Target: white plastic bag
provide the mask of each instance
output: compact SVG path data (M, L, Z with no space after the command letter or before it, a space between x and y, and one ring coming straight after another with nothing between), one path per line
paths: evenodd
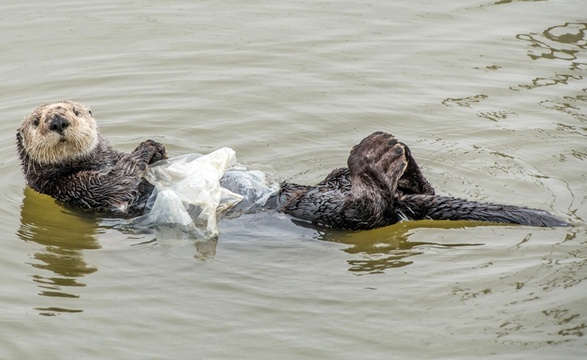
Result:
M222 148L206 155L190 154L165 160L150 168L145 178L156 187L148 202L150 209L146 214L128 221L127 225L136 228L164 228L178 230L195 238L200 239L215 237L218 233L218 216L238 205L236 214L262 208L272 194L275 194L279 187L277 183L269 183L264 173L257 171L250 171L245 168L237 166L234 149Z

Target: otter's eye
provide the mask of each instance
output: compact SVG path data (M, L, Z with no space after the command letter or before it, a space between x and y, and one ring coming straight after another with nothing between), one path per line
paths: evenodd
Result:
M77 108L73 108L73 111L76 116L80 116L81 115L81 111Z
M88 110L89 115L92 116L93 116L92 111L90 110Z
M34 118L33 121L33 126L37 127L39 124L39 120L38 118Z

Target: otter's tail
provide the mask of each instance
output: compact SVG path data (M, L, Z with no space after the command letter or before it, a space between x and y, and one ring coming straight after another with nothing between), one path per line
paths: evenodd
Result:
M569 225L564 221L543 210L533 209L507 205L474 202L456 198L432 195L403 195L397 199L396 203L402 216L408 219L459 220L465 220L516 224L546 227L560 227Z

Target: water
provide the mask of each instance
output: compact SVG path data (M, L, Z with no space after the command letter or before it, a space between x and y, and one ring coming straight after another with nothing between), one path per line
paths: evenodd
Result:
M587 81L587 4L583 1L329 1L173 1L161 2L3 2L0 8L2 99L2 173L0 269L3 279L0 342L0 359L162 359L248 359L517 358L571 359L586 357L587 199ZM308 184L319 181L333 168L344 165L350 147L375 130L389 130L407 144L440 194L543 208L575 224L571 228L545 229L514 226L483 226L462 222L411 222L366 232L349 232L311 228L280 214L258 214L222 221L217 242L194 242L172 234L127 233L116 229L114 220L96 219L67 211L48 198L25 188L15 151L14 132L25 115L39 104L65 97L90 105L103 133L116 148L129 151L147 137L165 143L170 154L206 153L226 145L235 149L241 162L284 179Z

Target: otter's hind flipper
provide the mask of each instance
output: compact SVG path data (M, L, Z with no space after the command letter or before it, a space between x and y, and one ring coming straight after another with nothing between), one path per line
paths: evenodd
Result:
M433 187L424 177L408 146L403 143L398 141L393 135L382 132L376 132L366 138L359 144L354 147L348 160L348 164L351 171L351 176L365 173L372 174L382 175L390 170L386 175L390 181L394 182L392 188L394 188L393 195L397 192L401 194L426 194L431 195L435 194ZM359 176L358 181L361 181Z
M397 191L403 194L423 194L434 195L435 192L431 184L426 180L414 158L412 157L410 149L402 143L405 149L407 161L408 163L407 168L401 178L399 179L398 184Z
M364 139L357 145L353 147L347 161L348 168L335 169L321 182L313 187L288 183L282 183L278 200L279 210L298 218L329 227L358 230L375 228L390 225L403 219L402 212L398 212L394 202L399 194L434 194L432 186L426 181L406 145L398 141L393 135L383 132L375 132Z
M382 132L376 132L367 137L352 149L348 161L348 169L336 169L332 172L321 182L314 186L306 186L288 183L282 183L278 201L280 210L295 217L325 226L346 229L369 229L388 225L397 222L400 218L395 215L393 208L394 194L398 186L398 182L408 167L408 159L406 155L406 146L396 140L393 135Z
M383 196L391 199L396 191L400 179L408 167L407 146L400 142L391 134L383 132L375 132L362 140L359 144L354 146L347 161L350 172L352 185L351 191L356 198L364 197L369 194L373 194L378 197Z

